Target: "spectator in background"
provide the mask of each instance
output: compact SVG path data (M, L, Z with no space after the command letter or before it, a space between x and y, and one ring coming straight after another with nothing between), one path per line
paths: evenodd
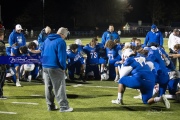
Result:
M34 36L34 31L32 29L30 32L30 37L33 38Z
M121 30L119 28L118 32L119 38L121 34Z
M151 27L151 31L150 31L146 34L146 38L145 38L143 47L150 45L152 42L155 43L156 43L160 46L162 47L163 46L163 42L164 42L162 33L160 32L155 24L154 23Z
M27 28L25 31L25 35L27 39L29 37L29 33Z
M10 46L11 46L16 43L20 46L19 47L26 45L26 39L23 33L22 34L22 30L23 30L21 25L19 24L18 23L15 27L15 29L10 33L8 41Z
M165 31L165 38L168 38L168 33L169 32Z
M101 35L101 34L98 27L95 27L95 33L94 33L96 38L98 39Z
M179 30L178 29L174 29L172 33L171 33L169 37L168 42L169 53L172 54L177 54L177 51L174 50L174 46L177 44L180 44ZM180 58L175 58L171 58L172 61L175 66L177 66L177 59L178 59L180 65ZM180 71L180 67L179 65L179 69Z
M47 37L51 32L51 28L48 26L47 26L43 29L42 30L39 35L38 37L38 41L39 47L41 47L43 42L45 41Z
M110 23L108 30L103 33L102 38L101 44L102 43L105 47L105 45L108 40L112 40L113 41L117 39L120 41L120 38L117 32L115 31L114 30L114 26L111 24Z

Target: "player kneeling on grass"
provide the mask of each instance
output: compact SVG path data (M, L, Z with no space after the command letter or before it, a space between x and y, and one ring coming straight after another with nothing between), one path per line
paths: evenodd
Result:
M124 77L120 78L118 88L118 96L116 100L114 100L110 101L114 104L123 104L123 95L125 91L126 87L132 88L135 89L140 89L140 91L142 95L142 100L144 104L151 104L153 103L162 101L165 104L166 108L170 108L170 104L165 95L163 95L159 97L152 98L153 89L155 84L155 76L150 69L150 67L146 64L145 63L145 57L134 57L136 56L134 52L130 49L128 49L124 52L126 53L125 55L127 56L123 64L123 66L130 66L132 67L132 71L130 71L129 76L122 76Z
M71 48L67 50L67 65L68 75L71 80L80 79L81 79L81 77L83 73L81 72L85 71L81 69L84 69L84 59L78 51L78 45L76 44L71 44L70 47Z
M23 64L22 66L21 64L20 73L22 73L23 78L25 79L29 82L31 82L32 77L31 72L32 71L34 70L35 66L34 64Z
M90 42L90 43L83 47L83 51L87 56L86 60L85 64L86 62L86 66L85 75L88 80L90 78L87 76L91 76L87 74L91 74L92 71L94 74L94 78L92 79L99 80L101 79L100 75L99 66L99 53L100 47L101 46L97 45L97 38L95 37L96 38L92 38Z

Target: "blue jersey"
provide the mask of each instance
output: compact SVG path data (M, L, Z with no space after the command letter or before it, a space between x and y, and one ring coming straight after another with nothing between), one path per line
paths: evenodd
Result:
M104 46L105 44L108 40L113 40L114 41L116 39L120 40L120 38L117 32L116 31L110 32L111 31L108 31L104 32L102 36L102 41L101 42Z
M160 70L161 71L167 71L165 63L163 57L162 59L162 54L160 50L155 47L151 47L151 48L148 53L147 59L148 61L152 61L154 63L156 71Z
M104 48L104 44L100 43L97 43L97 46L101 47L99 48Z
M82 45L78 45L77 51L80 53L83 51L83 47L85 46Z
M11 49L11 54L12 52L15 56L19 56L20 54L19 50L19 46L12 46Z
M130 66L134 69L131 71L131 74L135 74L139 72L144 72L148 71L146 72L151 71L150 68L146 63L146 58L144 57L139 56L141 57L130 57L125 60L123 64L125 66Z
M113 49L106 48L106 53L108 58L108 62L111 64L111 63L115 63L117 61L121 60L121 56L119 54L120 49L121 51L121 47L117 45L115 45Z
M127 87L135 89L140 89L140 91L142 95L142 100L144 104L147 104L149 99L152 97L154 85L155 85L155 76L151 71L149 67L145 62L145 57L136 57L130 56L132 57L127 58L123 64L125 66L131 66L133 68L131 72L131 76L124 76L119 80L119 84L122 84Z
M68 65L71 65L79 61L82 63L80 64L84 64L83 60L84 60L80 54L79 53L79 52L74 53L74 51L73 53L70 49L68 50L67 51L67 57Z
M88 43L83 49L84 53L88 54L87 55L86 64L90 65L91 64L99 64L99 47L97 44L95 47L91 47Z
M158 49L160 52L161 53L165 55L167 60L168 60L169 64L165 66L168 68L168 69L172 71L176 69L176 68L174 64L171 59L170 59L168 54L166 52L162 47L158 47ZM165 62L167 61L165 60L164 60Z
M162 54L160 50L153 46L152 46L148 53L147 60L149 60L153 62L154 64L155 71L157 75L156 78L157 81L155 82L159 83L159 95L160 97L163 93L164 95L169 81L169 77L168 72L169 71L166 66L165 63L165 61L163 59Z

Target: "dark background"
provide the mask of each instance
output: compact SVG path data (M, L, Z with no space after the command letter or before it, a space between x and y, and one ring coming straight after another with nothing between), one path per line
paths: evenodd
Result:
M180 2L177 0L166 1L162 0L127 0L129 4L133 9L126 12L121 12L122 9L126 9L124 5L119 2L124 0L44 0L44 4L42 0L0 0L2 17L2 22L6 29L13 29L16 24L19 23L25 28L29 29L40 30L47 25L51 26L52 28L56 29L62 26L67 27L72 30L87 29L93 29L97 26L103 29L108 27L108 24L112 23L120 28L127 22L133 22L137 23L139 19L144 23L154 23L158 25L171 25L172 22L176 22L180 21Z

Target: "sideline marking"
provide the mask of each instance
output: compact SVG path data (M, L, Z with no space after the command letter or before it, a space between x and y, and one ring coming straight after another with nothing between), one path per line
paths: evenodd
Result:
M73 87L75 87L84 86L81 84L76 84L78 85L73 85Z
M42 96L44 95L33 94L33 95L30 96Z
M40 103L36 103L26 102L13 102L11 103L18 104L27 104L34 105L38 105Z
M116 88L117 89L119 87L115 87L105 86L91 86L80 84L76 84L78 85L73 85L73 87L82 87L80 86L86 87L90 87L103 88Z
M73 87L82 87L80 86L85 87L89 87L102 88L112 88L115 89L113 88L117 89L119 87L115 87L105 86L92 86L80 84L76 84L78 85L73 85ZM125 88L128 89L132 89L130 88Z
M0 114L18 114L15 112L10 112L0 111Z

